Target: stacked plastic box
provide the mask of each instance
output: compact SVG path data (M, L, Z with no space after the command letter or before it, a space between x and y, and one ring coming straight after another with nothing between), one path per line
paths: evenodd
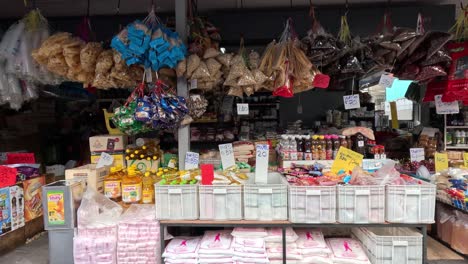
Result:
M161 220L195 220L199 218L198 188L198 185L160 185L160 183L155 183L155 195L156 219Z
M338 222L343 223L385 223L385 186L381 186L377 185L373 186L357 186L345 185L337 187L338 197Z
M242 185L199 185L200 215L200 220L243 220L242 193Z
M296 186L289 184L288 188L289 192L289 220L293 223L332 223L336 222L336 186Z

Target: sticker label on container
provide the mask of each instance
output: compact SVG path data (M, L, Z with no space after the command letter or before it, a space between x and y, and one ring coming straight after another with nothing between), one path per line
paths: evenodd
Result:
M354 94L356 95L351 95L343 96L344 106L346 110L360 108L360 101L359 94Z
M223 169L226 169L231 167L235 165L235 161L234 156L233 147L231 143L227 143L229 144L223 144L219 145L219 149L221 157L222 165Z
M243 103L238 103L237 106L237 114L240 115L249 115L249 104Z
M112 165L114 160L113 156L108 154L104 152L100 154L100 156L96 166L97 169L106 166Z
M140 184L125 184L127 185L122 185L122 201L126 203L135 203L141 200L142 189L142 185Z
M199 164L199 153L191 152L187 152L185 158L185 170L195 169L198 168Z
M147 189L142 191L142 203L145 204L151 204L153 203L154 191L155 190Z
M116 180L114 181L105 181L104 184L104 195L109 198L114 199L120 197L121 197L122 193L121 186L121 181Z
M417 161L415 162L417 162L421 161L425 159L425 155L424 148L410 148L410 158L411 162Z
M459 112L459 106L458 101L448 102L442 102L442 95L435 95L434 98L436 109L436 113L439 114L458 114Z
M435 155L435 166L436 172L438 172L442 171L446 169L448 169L448 156L446 153L442 153L436 152Z
M267 144L257 144L256 147L256 152L255 173L255 183L260 184L267 184L268 172L269 147L269 145Z
M63 225L65 224L65 220L64 197L64 191L54 190L49 190L51 191L47 191L47 217L48 225Z

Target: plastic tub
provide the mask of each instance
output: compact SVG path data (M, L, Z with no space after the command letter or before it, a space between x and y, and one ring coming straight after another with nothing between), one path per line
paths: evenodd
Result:
M336 222L336 186L296 186L289 184L289 220L293 223L332 223Z
M252 173L248 183L244 187L244 220L262 220L266 221L277 220L288 220L288 194L287 196L288 189L287 182L280 173L269 173L267 184L255 184L253 175Z
M346 185L337 187L338 197L338 222L345 223L385 223L385 186L354 186Z
M198 189L198 185L161 185L157 182L155 185L155 195L156 219L161 220L195 220L199 218Z
M436 185L421 181L421 185L390 185L386 186L386 221L396 223L434 223L436 198Z
M370 261L374 264L419 264L423 263L422 234L410 228L353 228L352 231L355 236L360 240L368 254Z
M242 185L199 185L199 194L200 216L200 220L242 220L243 216L242 211Z

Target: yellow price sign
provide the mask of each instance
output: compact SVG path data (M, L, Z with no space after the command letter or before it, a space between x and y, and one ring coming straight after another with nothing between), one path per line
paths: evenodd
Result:
M446 153L442 153L436 152L435 155L435 166L436 172L438 172L448 169L449 165L448 160L448 156Z
M332 172L337 173L341 170L348 172L353 170L355 166L361 166L363 159L363 155L359 153L353 151L349 149L341 146L332 165L331 170Z
M463 156L464 158L464 167L468 168L468 152L464 152Z

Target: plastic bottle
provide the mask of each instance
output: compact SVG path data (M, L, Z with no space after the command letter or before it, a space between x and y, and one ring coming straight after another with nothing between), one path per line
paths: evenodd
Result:
M127 169L127 173L122 179L122 201L126 204L138 203L141 201L142 195L142 182L140 174L136 169L135 167L130 167Z
M295 138L294 136L289 136L289 150L290 160L298 160L297 149Z
M455 145L460 145L461 143L461 132L458 130L456 130L455 135Z
M326 146L326 160L331 160L333 157L333 146L332 137L331 135L327 135L325 136Z
M338 151L340 147L340 141L338 136L337 135L333 135L332 138L333 145L333 149L332 158L335 159L337 155Z
M352 137L346 136L346 138L347 144L349 149L353 149L353 142L351 138Z
M347 148L348 148L348 141L347 141L345 136L340 136L340 146Z
M310 135L306 135L305 137L304 135L304 160L312 160L312 150L311 146L312 146Z
M315 134L312 138L311 146L312 158L314 160L319 160L320 157L319 156L318 139L318 136L316 135Z
M301 135L296 135L295 137L296 143L296 147L298 160L303 160L304 158L304 152L303 139Z
M366 144L364 135L360 134L362 133L357 133L356 136L355 143L355 151L365 156L366 156Z
M146 204L153 204L154 202L155 195L154 194L154 181L152 177L150 172L145 172L144 176L142 180L142 198L141 203Z
M462 145L466 144L466 139L465 141L466 137L466 134L464 130L461 130L460 135L460 144Z
M289 149L289 143L288 136L286 135L281 135L281 144L280 142L281 147L280 152L283 159L284 160L290 160Z
M319 136L318 147L319 159L321 160L325 160L326 158L326 143L325 138L322 134L322 136Z
M104 178L104 183L103 181L104 189L104 195L108 198L116 202L120 202L122 199L122 188L121 186L122 176L119 171L117 167L112 167L111 166L109 175Z

